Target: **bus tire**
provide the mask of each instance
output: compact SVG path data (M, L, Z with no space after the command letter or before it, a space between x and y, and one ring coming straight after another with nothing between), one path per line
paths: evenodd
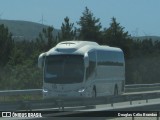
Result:
M94 87L92 91L92 98L96 98L96 88Z
M114 92L114 96L117 96L118 94L118 89L117 85L115 85Z

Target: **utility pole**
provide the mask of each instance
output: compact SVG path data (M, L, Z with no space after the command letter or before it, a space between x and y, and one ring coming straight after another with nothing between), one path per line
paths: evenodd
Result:
M38 21L42 23L43 26L45 24L43 23L47 20L45 20L43 15L42 13L41 20Z

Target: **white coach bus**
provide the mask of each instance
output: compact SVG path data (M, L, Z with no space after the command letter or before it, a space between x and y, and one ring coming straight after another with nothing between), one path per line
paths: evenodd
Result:
M121 94L124 92L125 76L125 64L123 51L119 48L112 47L106 46L101 46L95 42L81 41L64 41L66 42L61 42L47 52L41 54L38 59L38 67L43 69L43 98L58 97L95 97Z

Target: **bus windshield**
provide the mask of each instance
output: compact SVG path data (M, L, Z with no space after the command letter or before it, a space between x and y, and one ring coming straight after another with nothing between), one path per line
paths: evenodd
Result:
M44 78L44 82L48 83L63 84L68 84L79 83L83 81L84 73L84 64L83 55L54 55L50 56L47 56L46 59L45 63Z

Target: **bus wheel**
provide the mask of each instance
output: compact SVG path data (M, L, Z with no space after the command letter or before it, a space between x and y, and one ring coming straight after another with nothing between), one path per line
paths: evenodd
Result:
M96 90L95 87L92 91L92 98L96 98Z
M114 96L117 96L118 94L118 89L117 84L114 89Z

